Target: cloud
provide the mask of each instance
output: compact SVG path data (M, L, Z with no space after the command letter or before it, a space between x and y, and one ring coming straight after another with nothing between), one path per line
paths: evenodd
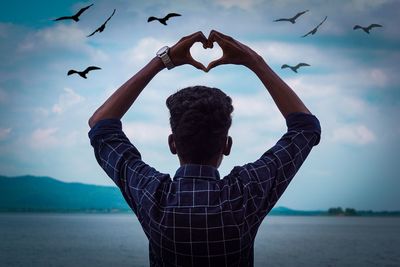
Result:
M284 130L285 122L283 117L273 102L269 97L267 92L263 91L263 92L256 94L252 95L236 94L231 94L231 96L234 108L233 116L234 118L234 124L244 125L240 127L245 129L249 127L256 129L268 130L268 132L281 132Z
M6 103L8 99L8 96L5 90L1 88L0 89L0 103Z
M148 143L154 144L155 143L162 143L166 142L167 138L170 133L170 128L165 126L158 125L150 122L125 122L123 125L123 129L125 133L133 142Z
M341 102L343 98L352 97L354 101L353 101L352 105L361 105L361 103L355 103L355 97L359 98L371 92L376 92L377 88L388 91L391 89L390 85L395 87L396 83L394 78L387 76L386 72L382 69L361 66L356 70L354 70L350 67L340 70L317 74L310 74L298 75L294 74L284 79L301 97L309 98L314 100L319 99L323 101L331 102L334 97L339 102ZM350 100L346 100L348 105Z
M314 76L307 77L307 76L288 78L286 79L286 83L298 94L303 98L316 100L317 99L325 99L325 101L327 97L336 97L340 95L340 91L341 87L336 83L330 82L337 76L333 76L328 74L329 75L322 75L318 77ZM338 75L337 79L340 79L341 75Z
M73 146L79 142L80 143L82 143L87 144L86 131L81 132L74 130L72 131L67 133L63 136L62 141L63 139L62 144L64 146L69 147Z
M39 128L34 131L31 135L30 141L30 145L32 148L36 148L45 149L59 144L59 140L56 136L57 131L58 133L58 128Z
M247 11L254 9L255 5L261 2L260 0L216 0L215 2L219 5L227 9L236 7Z
M294 65L300 62L310 63L311 69L320 67L324 65L330 68L334 68L340 70L346 67L353 66L354 64L353 60L348 58L341 48L337 47L326 47L322 49L314 44L291 43L278 41L253 41L248 43L252 49L258 53L270 64L278 64L280 68L283 63Z
M233 104L234 108L235 116L244 117L252 117L266 114L270 113L270 109L267 104L266 100L267 96L266 91L264 95L259 94L255 95L246 95L242 94L242 95L237 94L230 95L233 100Z
M37 150L43 150L55 148L60 149L60 151L66 151L65 148L72 149L76 149L77 144L87 144L86 130L81 129L79 130L65 131L67 130L62 128L56 127L47 127L45 128L38 128L33 131L28 139L28 143L31 148Z
M11 132L12 130L12 128L0 128L0 140L3 140L7 138Z
M258 157L269 148L275 144L276 142L286 130L285 123L285 119L276 107L266 91L260 91L262 92L250 95L242 94L230 94L234 107L232 127L229 134L233 137L234 143L234 150L241 151L238 155L238 160L242 160L243 158L254 159Z
M276 131L278 127L274 126L270 127L270 120L266 119L261 120L261 119L252 118L247 120L234 120L231 128L228 134L233 138L235 151L241 151L235 154L240 158L252 158L260 156L261 154L274 145L285 131L284 127L280 127L280 131ZM280 115L281 126L284 125L284 118Z
M64 88L64 93L62 93L59 97L58 103L54 104L51 110L55 113L60 114L62 113L69 108L85 100L85 98L81 96L69 88Z
M356 125L346 125L336 129L333 131L332 140L335 142L344 143L349 144L364 145L374 142L376 138L375 134L369 129L364 125L358 124L354 124Z
M38 30L34 32L30 32L18 46L17 51L21 53L25 53L41 51L58 50L62 50L63 52L70 51L82 53L87 55L99 61L104 61L108 59L108 55L100 49L97 49L89 45L85 32L78 26L74 24L69 25L59 24L55 26Z
M36 116L36 118L41 119L45 118L46 116L47 118L50 112L49 111L49 110L42 107L36 107L38 108L34 108L33 111Z
M8 34L9 30L9 25L5 23L0 23L0 38L6 38Z
M171 42L168 42L152 37L145 37L140 39L135 47L131 48L124 52L122 56L125 61L130 65L136 66L140 66L144 63L147 63L150 59L154 57L156 52L162 47Z
M28 51L38 48L41 48L41 46L60 47L64 48L75 49L85 44L86 38L85 33L77 26L73 24L71 25L58 24L58 25L49 28L41 29L28 35L26 39L20 44L19 49L21 52Z
M376 68L372 68L369 72L370 75L366 75L370 77L371 77L372 81L374 81L375 84L380 87L384 87L386 86L388 82L388 78L385 72L381 69Z
M351 96L343 96L341 101L337 101L339 102L337 103L339 112L345 113L348 114L357 115L355 116L366 114L364 113L370 114L372 107L365 101L361 99Z
M364 11L369 10L380 7L381 6L385 4L393 2L393 0L353 0L351 1L346 1L345 6L349 8L351 9L349 10Z

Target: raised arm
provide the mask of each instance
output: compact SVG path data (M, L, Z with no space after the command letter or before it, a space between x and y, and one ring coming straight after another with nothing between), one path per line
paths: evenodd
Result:
M141 92L158 72L159 72L165 68L164 64L159 57L154 57L150 62L112 94L95 112L90 118L88 123L91 128L100 120L113 118L117 119L121 119L137 98ZM203 70L207 70L203 65L192 58L190 54L190 47L196 42L201 42L205 46L207 42L206 38L200 31L193 34L185 37L184 37L173 46L170 49L169 54L174 65L177 66L188 64L192 65L197 68Z
M223 64L238 64L246 66L254 72L260 79L271 95L277 106L285 118L288 130L274 146L266 151L258 160L244 165L232 171L233 177L239 180L251 189L244 191L249 195L246 199L252 199L251 205L252 209L258 210L259 214L258 221L269 212L283 193L309 154L313 146L317 145L320 139L320 133L321 131L318 119L313 116L296 94L267 64L255 51L243 44L228 36L222 34L216 31L211 31L209 38L209 42L206 47L212 47L212 42L217 42L223 50L223 56L219 59L210 63L207 70Z
M212 62L208 65L207 70L208 71L219 65L226 64L233 64L244 65L254 72L259 78L269 92L281 113L286 118L290 113L301 112L310 114L310 112L293 90L270 68L263 58L250 48L229 36L223 34L214 30L212 30L208 39L208 47L213 47L213 42L217 42L223 51L223 56L219 59Z

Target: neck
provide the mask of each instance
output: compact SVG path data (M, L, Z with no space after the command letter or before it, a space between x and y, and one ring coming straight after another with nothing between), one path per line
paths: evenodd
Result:
M222 155L219 156L207 161L198 162L188 161L182 160L184 159L179 158L180 164L180 166L191 164L200 165L206 165L211 166L217 168L219 167L222 161Z

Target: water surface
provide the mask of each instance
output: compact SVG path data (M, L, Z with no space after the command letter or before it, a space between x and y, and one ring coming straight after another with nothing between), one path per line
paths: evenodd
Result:
M148 266L148 242L134 214L0 214L0 266L140 266ZM400 218L388 217L320 217L270 216L265 219L258 232L255 245L255 266L391 266L400 266Z

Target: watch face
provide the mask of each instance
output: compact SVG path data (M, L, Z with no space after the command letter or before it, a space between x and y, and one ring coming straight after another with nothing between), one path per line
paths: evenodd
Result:
M159 56L167 52L169 48L168 46L165 46L161 48L157 53L158 57Z

